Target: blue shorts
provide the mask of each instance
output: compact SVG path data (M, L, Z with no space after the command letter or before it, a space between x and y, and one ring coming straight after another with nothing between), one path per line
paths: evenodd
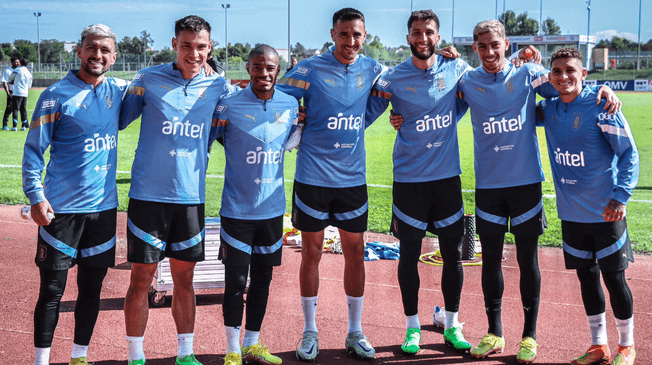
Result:
M219 258L225 265L232 265L237 266L250 265L252 261L268 266L277 266L281 265L282 258L283 232L283 216L269 219L259 220L247 220L235 219L221 216L220 240L221 244Z
M503 234L508 231L517 236L530 237L543 235L547 222L544 209L541 182L527 185L503 188L489 189L476 189L476 230L478 235L496 235Z

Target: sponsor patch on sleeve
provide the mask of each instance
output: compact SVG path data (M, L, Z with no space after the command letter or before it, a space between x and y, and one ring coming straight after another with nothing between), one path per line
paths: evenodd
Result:
M41 109L50 109L56 107L57 103L58 103L58 99L47 99L42 102Z
M311 70L311 69L304 67L296 67L296 73L300 74L304 76L306 76Z
M377 83L378 86L382 88L387 88L390 84L391 82L386 80L380 79L379 79Z
M137 81L141 79L143 75L142 73L138 73L134 76L133 81Z
M218 105L216 108L216 113L223 113L227 108L227 106L225 105Z

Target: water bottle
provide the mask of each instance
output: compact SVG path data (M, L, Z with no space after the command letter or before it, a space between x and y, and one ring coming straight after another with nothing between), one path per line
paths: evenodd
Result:
M26 220L32 220L31 213L31 206L23 206L20 210L21 217ZM50 212L48 212L47 215L48 220L51 221L55 216Z

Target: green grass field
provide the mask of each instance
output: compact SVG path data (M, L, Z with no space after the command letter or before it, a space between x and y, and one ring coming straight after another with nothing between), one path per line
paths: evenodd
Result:
M652 112L652 93L617 93L624 104L623 111L629 122L637 142L641 158L641 165L639 185L628 205L628 225L634 247L637 252L652 252L652 230L649 223L652 219L652 137L649 119ZM367 170L370 202L369 229L373 231L387 233L391 217L392 197L391 193L392 177L392 161L391 157L395 132L388 122L387 112L367 130L366 144L367 148ZM12 132L0 131L0 204L28 204L22 191L20 166L26 132ZM126 211L130 178L130 171L138 140L139 126L137 121L119 135L117 184L119 189L120 205L119 210ZM460 149L463 172L461 176L464 199L466 213L474 213L474 184L472 131L469 112L459 124ZM208 170L206 208L207 215L215 216L219 213L224 167L223 152L219 144L215 144ZM560 222L557 216L554 197L544 199L549 228L539 241L544 245L561 246L561 235ZM544 168L547 179L543 184L544 194L555 196L543 130L539 129L539 136ZM292 180L294 174L295 152L286 157L285 175L287 180ZM41 90L31 90L29 98L28 109L30 116ZM290 208L292 184L287 182L286 189L288 200L287 207ZM5 96L0 99L0 112L5 108ZM508 234L508 241L513 238Z

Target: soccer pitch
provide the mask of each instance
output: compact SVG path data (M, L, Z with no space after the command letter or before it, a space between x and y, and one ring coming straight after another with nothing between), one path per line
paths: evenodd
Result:
M623 111L629 122L638 146L641 162L639 183L628 206L628 226L634 249L639 252L652 252L652 230L649 224L652 217L652 141L648 119L652 112L652 93L628 93L622 92L617 94L623 102ZM367 176L369 187L369 227L371 231L388 233L392 208L392 154L395 132L389 123L389 116L387 112L366 131L367 163ZM21 172L20 167L26 132L14 132L0 131L0 143L2 152L0 156L0 204L28 204L22 191ZM140 129L137 121L119 134L117 177L120 205L119 210L126 211L127 207L131 165L134 158ZM470 115L468 112L458 125L462 170L461 179L466 213L474 214L474 198L473 143ZM543 129L538 128L541 153L546 179L543 183L544 201L549 228L539 241L545 245L561 246L561 224L557 216L554 195L554 189ZM223 148L218 144L214 144L207 172L206 205L206 215L217 216L219 212L224 169ZM287 206L288 212L291 207L292 182L294 174L296 151L285 156L285 169ZM30 117L41 90L32 89L27 103ZM4 111L6 98L3 94L0 101L0 111ZM507 235L508 242L514 238Z

